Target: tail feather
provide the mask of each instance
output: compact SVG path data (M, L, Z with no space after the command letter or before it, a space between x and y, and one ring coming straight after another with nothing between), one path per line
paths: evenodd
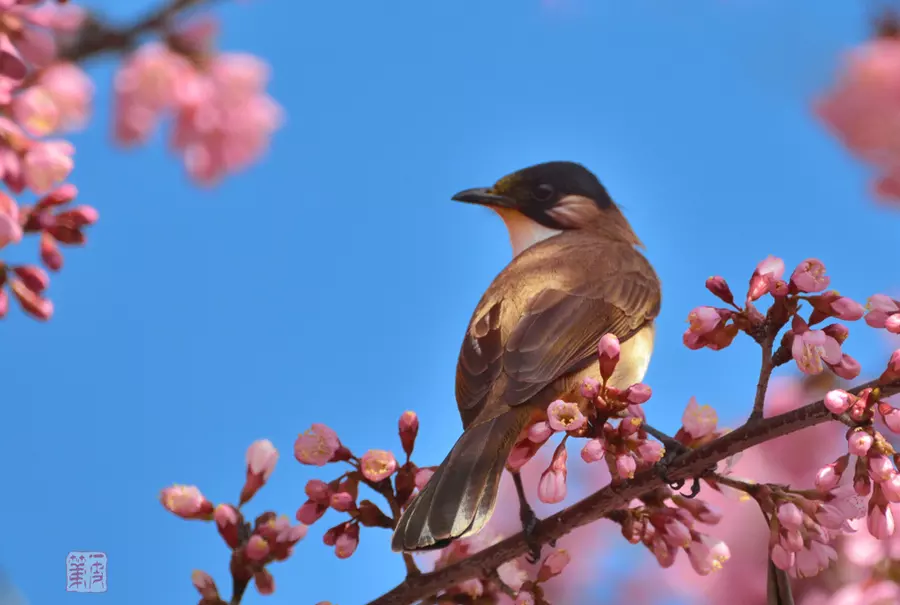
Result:
M413 500L399 520L392 539L392 549L396 551L413 551L438 549L447 546L451 541L478 532L490 518L495 506L501 477L508 457L529 416L526 410L515 409L466 430L424 488Z

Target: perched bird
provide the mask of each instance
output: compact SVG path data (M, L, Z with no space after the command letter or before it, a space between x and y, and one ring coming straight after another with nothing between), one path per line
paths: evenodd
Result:
M500 179L492 187L469 189L456 194L452 200L486 206L498 213L508 229L514 258L492 282L473 313L460 350L456 378L456 397L464 432L422 491L414 498L397 523L392 541L392 549L405 552L443 548L454 540L477 533L490 518L495 507L500 479L513 446L530 425L546 417L546 408L553 400L576 396L584 377L599 377L597 346L603 334L614 333L621 342L620 361L609 384L622 388L643 380L653 348L654 323L661 305L660 281L651 265L636 248L643 245L600 181L586 168L573 162L549 162L526 168ZM523 527L528 538L537 526L537 519L525 497L521 477L514 471ZM539 556L540 548L532 544L532 558Z

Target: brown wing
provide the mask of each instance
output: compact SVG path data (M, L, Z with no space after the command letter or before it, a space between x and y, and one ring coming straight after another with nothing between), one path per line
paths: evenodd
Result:
M595 359L597 343L604 334L613 333L622 341L627 340L660 313L660 283L649 263L632 246L611 246L599 257L594 253L588 274L579 269L574 279L556 280L553 286L538 290L522 305L509 303L512 308L521 306L525 310L511 321L504 341L501 320L506 321L503 297L472 325L463 342L457 367L456 388L457 401L464 426L468 426L481 412L490 399L501 407L521 405L558 378L583 368ZM549 266L548 270L559 271L559 267Z

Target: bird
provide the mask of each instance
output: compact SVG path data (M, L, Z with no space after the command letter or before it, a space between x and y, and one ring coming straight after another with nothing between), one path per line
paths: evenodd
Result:
M422 490L412 498L397 523L392 538L393 551L410 552L440 549L481 531L494 512L503 471L513 447L531 425L547 418L546 407L557 399L573 401L585 377L599 378L597 344L606 333L614 334L621 343L620 360L608 384L621 389L642 380L648 368L655 335L655 320L661 308L661 284L653 267L640 251L644 246L600 180L582 164L568 161L555 161L529 166L500 178L493 186L467 189L454 195L451 200L489 207L502 219L508 231L513 257L486 290L473 313L461 345L456 372L455 396L464 431ZM533 538L539 521L527 500L521 475L512 471L518 497L520 518L534 561L540 556L540 546Z

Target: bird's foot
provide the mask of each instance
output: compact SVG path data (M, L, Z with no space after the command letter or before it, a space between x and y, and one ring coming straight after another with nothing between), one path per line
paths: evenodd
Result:
M687 498L695 498L701 492L701 481L703 476L715 471L715 466L708 469L700 475L695 477L691 477L691 485L689 493L681 493L680 490L685 486L685 479L671 480L669 477L669 470L671 463L681 455L690 451L690 448L672 439L667 439L663 440L666 452L662 459L654 466L657 473L670 488Z
M534 564L540 561L542 546L536 535L536 531L540 521L532 509L529 506L520 508L520 518L526 543L529 548L529 554L525 556L529 563ZM555 546L556 541L552 539L549 543L551 547Z

